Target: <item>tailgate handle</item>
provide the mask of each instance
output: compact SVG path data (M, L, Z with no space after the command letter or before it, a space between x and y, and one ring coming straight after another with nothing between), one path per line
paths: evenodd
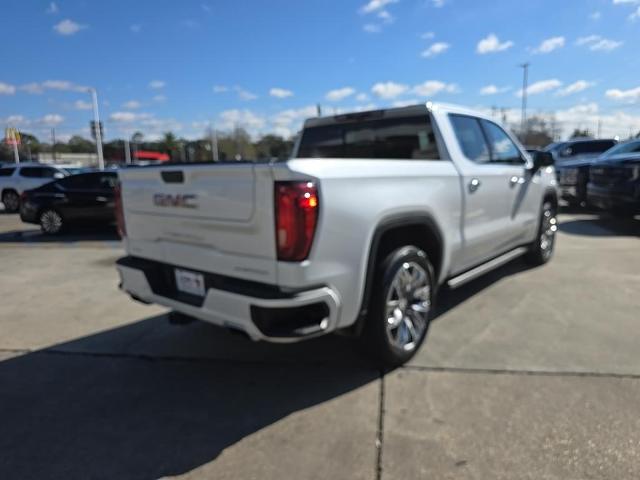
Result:
M184 175L182 171L162 171L161 174L162 178L165 183L183 183L184 181Z

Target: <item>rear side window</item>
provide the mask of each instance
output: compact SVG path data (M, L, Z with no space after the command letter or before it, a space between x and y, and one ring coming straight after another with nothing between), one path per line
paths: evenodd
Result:
M429 116L425 113L424 115L390 118L356 118L352 121L306 128L304 129L297 155L298 158L340 158L349 159L366 158L393 159L414 159L431 160L440 158L434 134Z
M578 142L571 146L571 151L572 155L588 154L593 153L601 153L611 148L616 144L612 141L589 141L587 142Z
M486 163L491 160L489 147L481 127L479 120L473 117L461 115L450 115L450 120L452 124L456 137L465 156L470 160L477 163Z
M91 181L89 175L85 174L75 175L69 176L57 182L57 184L67 190L79 190L83 189L90 188Z
M20 176L28 178L42 178L42 172L43 168L39 167L22 167L19 172Z
M16 168L0 168L0 177L7 177L12 175L15 169Z

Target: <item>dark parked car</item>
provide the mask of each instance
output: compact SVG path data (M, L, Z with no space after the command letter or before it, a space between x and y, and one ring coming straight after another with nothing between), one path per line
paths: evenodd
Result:
M572 140L549 145L545 150L551 152L554 158L562 198L573 206L586 206L586 198L589 168L602 154L616 145L616 139L573 139Z
M590 179L587 190L588 202L596 207L607 210L614 215L623 216L631 216L640 213L640 140L634 140L620 145L608 152L606 158L592 166L589 173Z
M114 189L118 181L117 173L103 171L74 175L48 183L38 188L26 191L22 193L20 215L23 222L39 224L43 232L47 234L56 234L71 224L98 224L107 225L115 222Z

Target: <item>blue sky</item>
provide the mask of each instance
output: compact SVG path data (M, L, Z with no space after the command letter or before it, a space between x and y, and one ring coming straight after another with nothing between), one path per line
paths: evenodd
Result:
M240 123L255 135L273 131L286 135L294 133L304 117L313 115L318 102L327 113L391 106L430 99L481 108L504 107L509 122L518 122L522 73L519 64L530 61L530 114L554 115L564 133L577 126L595 129L600 120L603 135L626 135L640 130L640 0L539 0L535 1L419 0L320 0L224 1L220 0L170 1L5 0L0 38L5 66L0 72L0 125L10 124L44 137L52 125L63 138L76 133L87 135L91 115L89 95L82 90L83 85L97 88L108 139L139 129L151 138L169 129L189 138L200 136L210 121L223 130Z

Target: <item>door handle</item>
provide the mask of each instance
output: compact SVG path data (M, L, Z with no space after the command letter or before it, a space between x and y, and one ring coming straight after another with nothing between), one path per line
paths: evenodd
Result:
M509 181L512 187L518 184L520 180L520 177L516 176L512 176Z
M477 178L472 178L468 185L469 192L472 193L478 190L478 189L481 185L481 181Z
M106 197L102 196L97 196L96 199L97 201L102 202L106 202L109 200Z

